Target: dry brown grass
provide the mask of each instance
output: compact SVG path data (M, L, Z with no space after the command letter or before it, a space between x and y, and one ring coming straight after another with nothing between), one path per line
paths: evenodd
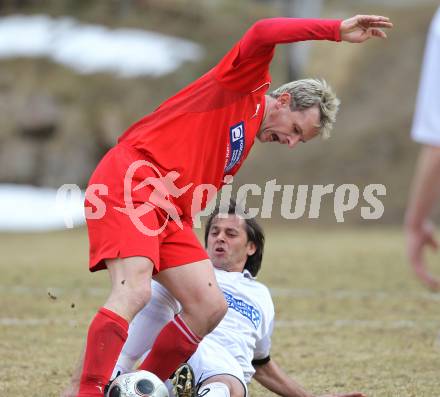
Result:
M360 229L316 230L302 228L295 230L268 229L266 258L260 279L273 288L278 324L275 330L272 356L295 378L315 393L362 390L372 397L438 397L440 385L438 374L440 351L434 344L440 325L438 313L440 296L424 291L410 275L403 256L400 229L364 230ZM84 229L59 233L18 235L0 235L1 262L0 305L0 388L2 396L25 395L30 397L57 396L68 379L82 347L88 323L107 294L108 282L106 273L92 274L87 273L87 238ZM271 395L252 384L251 395L259 397Z

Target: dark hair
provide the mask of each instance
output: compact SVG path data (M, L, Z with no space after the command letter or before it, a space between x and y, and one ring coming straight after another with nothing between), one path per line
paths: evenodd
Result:
M256 250L254 254L249 256L248 257L246 262L244 268L250 272L253 277L257 275L261 267L264 248L265 238L264 233L260 225L253 219L244 218L246 225L247 240L255 244ZM204 237L205 243L205 247L207 247L208 238L213 219L220 214L237 215L246 215L246 212L236 205L235 201L231 200L227 209L223 209L218 206L209 217L206 224Z

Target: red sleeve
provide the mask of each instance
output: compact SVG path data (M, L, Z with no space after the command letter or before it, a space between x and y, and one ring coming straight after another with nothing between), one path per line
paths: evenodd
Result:
M242 92L250 92L270 82L269 65L273 57L276 44L287 43L309 40L325 40L340 41L340 28L341 20L307 19L283 18L272 18L258 21L247 31L243 37L225 56L214 69L214 75L219 82L229 89Z
M264 19L257 22L246 32L241 41L239 61L244 59L262 55L262 54L271 52L276 44L289 43L311 40L323 40L340 41L340 28L341 20L309 19L283 18L272 18L270 19Z

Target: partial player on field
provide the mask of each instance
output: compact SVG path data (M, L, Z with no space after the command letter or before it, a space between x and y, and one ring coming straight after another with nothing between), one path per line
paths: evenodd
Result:
M440 278L433 275L427 269L425 256L427 248L438 250L438 242L435 236L435 228L429 216L440 198L440 7L432 20L428 35L415 113L413 122L412 135L413 139L422 145L412 184L405 220L406 248L409 261L417 277L431 290L440 290Z
M254 219L243 219L240 209L231 204L220 216L216 210L208 220L205 232L205 246L214 267L217 281L228 303L228 311L218 326L202 340L197 350L188 361L194 372L187 366L180 367L175 374L176 391L177 397L193 397L197 394L209 397L243 397L247 395L247 386L253 377L270 391L286 397L312 397L312 394L306 391L283 371L270 354L272 334L274 322L274 307L270 293L266 286L255 279L261 267L265 240L263 231ZM152 299L146 307L141 310L130 325L129 335L113 373L113 377L133 370L133 366L152 345L161 328L181 310L181 305L164 287L153 281L152 286ZM362 393L339 394L345 397L363 397Z

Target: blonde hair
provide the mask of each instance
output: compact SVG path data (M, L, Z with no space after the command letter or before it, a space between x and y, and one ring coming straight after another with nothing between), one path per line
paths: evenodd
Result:
M290 107L292 111L299 110L303 110L315 106L319 107L320 111L320 135L325 139L330 138L330 132L333 127L339 107L340 101L332 89L324 79L301 79L282 85L269 95L275 98L286 92L291 94L291 100Z

